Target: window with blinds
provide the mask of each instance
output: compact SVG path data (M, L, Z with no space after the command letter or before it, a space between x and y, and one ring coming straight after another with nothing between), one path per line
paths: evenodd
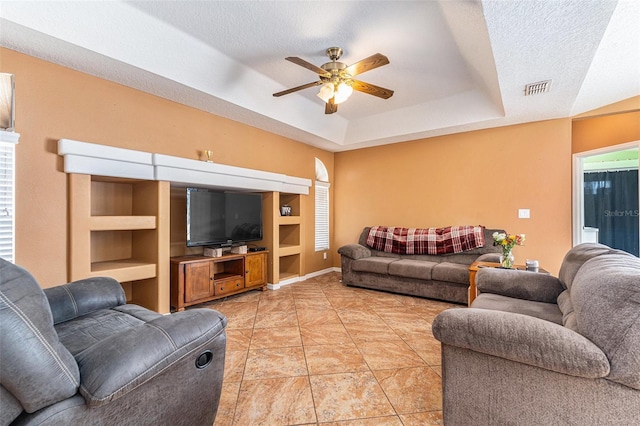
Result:
M329 250L329 183L317 181L315 183L315 251Z
M15 243L14 239L15 229L14 209L15 197L14 183L15 183L15 143L0 142L0 257L10 262L14 262L14 251Z

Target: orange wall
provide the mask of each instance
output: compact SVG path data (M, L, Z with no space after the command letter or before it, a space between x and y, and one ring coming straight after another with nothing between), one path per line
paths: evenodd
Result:
M17 148L17 186L16 261L31 271L44 287L67 281L67 179L62 170L62 158L57 155L57 139L65 138L198 159L203 149L213 149L216 162L314 179L314 157L320 158L328 168L331 184L331 257L327 260L313 250L314 187L305 201L305 274L341 264L335 250L342 245L356 241L362 227L369 225L424 226L479 224L527 234L526 246L513 250L517 261L536 257L551 273L557 273L563 255L571 246L571 153L593 143L572 136L572 121L563 119L490 129L334 154L192 108L5 49L0 49L0 70L16 75L16 125L22 139ZM637 122L626 121L613 126L616 131L637 133ZM583 131L581 120L573 123L575 134L595 134L593 128ZM517 219L518 208L531 208L531 219ZM629 109L625 106L615 105L604 113Z
M64 138L197 159L203 149L213 149L215 162L315 179L315 157L320 158L326 166L333 182L333 154L310 146L120 85L6 49L0 49L1 71L16 74L16 129L22 135L16 149L16 262L32 272L44 288L67 282L68 247L67 224L67 176L62 172L63 160L57 153L57 140ZM313 186L305 204L305 257L306 273L330 267L330 260L322 260L322 252L314 253Z
M355 241L364 226L380 225L414 227L439 227L451 225L483 225L493 228L502 228L511 233L526 233L526 246L514 248L517 263L529 258L539 259L544 268L556 274L564 255L571 245L571 119L559 119L444 136L398 144L338 153L335 158L335 247ZM518 219L518 208L528 208L531 212L531 219Z
M572 152L577 153L584 152L604 147L640 140L640 96L601 109L590 112L591 117L580 118L573 121L572 128ZM617 112L606 114L613 108L617 108ZM601 115L604 111L606 115Z

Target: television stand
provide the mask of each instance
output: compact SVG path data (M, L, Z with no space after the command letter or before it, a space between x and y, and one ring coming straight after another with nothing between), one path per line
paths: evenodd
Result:
M267 281L267 251L242 254L226 254L216 258L201 256L180 256L171 258L171 307L181 312L186 307L244 292L259 289L265 292Z

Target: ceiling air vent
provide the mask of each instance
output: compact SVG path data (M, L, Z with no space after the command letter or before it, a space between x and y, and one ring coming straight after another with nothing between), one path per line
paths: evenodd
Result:
M525 87L525 96L533 95L538 94L545 93L549 91L551 83L551 80L545 80L547 81L542 81L534 83L528 84Z

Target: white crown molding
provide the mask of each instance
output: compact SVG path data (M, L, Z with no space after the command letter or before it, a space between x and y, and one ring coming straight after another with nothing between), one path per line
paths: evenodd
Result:
M58 154L64 156L64 172L124 178L167 181L175 185L186 186L190 185L213 188L255 191L272 191L308 195L312 183L310 179L263 171L189 159L185 158L107 146L61 138L58 142Z

